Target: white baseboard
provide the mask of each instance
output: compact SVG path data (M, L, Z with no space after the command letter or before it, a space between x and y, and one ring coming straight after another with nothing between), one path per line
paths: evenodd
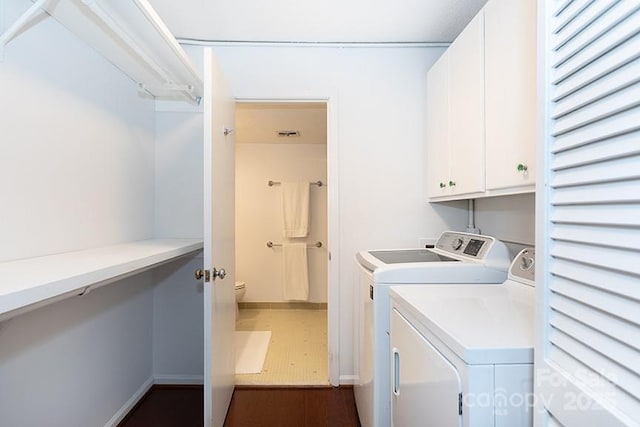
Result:
M355 375L341 375L339 379L339 384L342 385L353 385L355 382Z
M116 413L105 425L105 427L114 427L118 425L152 386L154 383L154 379L155 378L151 377L144 382L144 383L131 397Z
M204 384L204 375L154 375L154 384L170 385L177 384L200 385Z
M148 378L144 383L127 401L105 425L105 427L116 427L140 400L151 388L155 384L167 385L178 384L201 385L204 383L204 377L201 375L158 375Z

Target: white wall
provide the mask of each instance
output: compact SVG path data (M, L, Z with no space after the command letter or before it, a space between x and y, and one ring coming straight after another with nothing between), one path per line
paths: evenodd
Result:
M157 237L180 237L203 238L203 125L202 114L197 108L192 111L156 111L155 188L154 230ZM204 356L204 305L202 284L194 279L194 271L203 266L202 253L196 256L173 262L154 271L156 285L153 289L154 312L153 321L153 373L157 383L203 383ZM179 104L160 101L156 103L159 110L170 110L184 107Z
M155 236L165 238L203 238L203 120L201 112L157 111L156 116L155 181L156 188L155 197L154 222ZM171 104L166 102L157 104L172 108Z
M139 96L134 83L93 50L44 14L6 46L0 72L0 261L107 245L124 241L148 238L153 235L154 175L154 103ZM152 322L153 296L148 273L94 290L85 297L72 298L0 323L0 424L14 426L37 426L46 425L89 426L104 425L152 375ZM2 29L31 5L30 1L4 0L1 5L6 13Z
M153 374L156 383L203 383L204 356L204 332L203 291L202 282L194 279L194 271L203 266L202 252L153 269Z
M236 146L236 280L246 281L245 302L283 302L283 271L282 248L267 248L266 241L281 243L300 239L283 239L282 212L282 194L280 186L268 187L267 181L319 181L327 182L327 147L323 144L240 144ZM328 253L326 247L308 249L309 287L309 302L327 302L327 265ZM327 242L327 187L312 186L310 188L310 232L305 240L310 243L318 241Z
M339 48L230 46L214 48L220 63L233 87L235 96L246 98L288 98L332 96L337 99L338 121L328 125L337 126L339 159L339 198L340 256L331 260L339 271L340 329L340 374L345 382L352 373L352 289L355 278L355 253L360 250L381 247L400 247L417 246L419 237L437 236L444 229L464 229L466 221L466 203L434 205L426 202L425 167L426 151L426 72L443 50L438 48Z
M0 191L2 207L0 213L0 261L82 249L151 237L153 233L153 190L154 114L152 102L139 96L132 81L51 19L45 19L20 34L6 47L0 67L0 121L2 152L0 156ZM16 0L4 1L7 24L32 3Z
M493 236L504 241L525 245L533 246L535 243L535 194L523 194L518 195L495 197L483 199L477 199L475 203L476 223L476 227L480 228L482 233Z
M52 426L85 427L105 425L135 392L151 377L152 321L152 297L149 273L145 273L97 289L84 296L65 300L0 323L0 425L25 427Z

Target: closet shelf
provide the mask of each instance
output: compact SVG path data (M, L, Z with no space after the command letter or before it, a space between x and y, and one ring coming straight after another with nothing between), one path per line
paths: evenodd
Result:
M200 250L204 247L201 239L151 239L98 248L0 263L0 321L16 315L68 297L85 294L92 289L124 278Z
M104 0L33 0L35 4L4 33L0 37L0 48L31 21L37 12L43 10L92 47L139 85L139 89L157 98L170 99L182 99L194 104L199 104L204 92L202 78L183 49L147 0L112 1Z

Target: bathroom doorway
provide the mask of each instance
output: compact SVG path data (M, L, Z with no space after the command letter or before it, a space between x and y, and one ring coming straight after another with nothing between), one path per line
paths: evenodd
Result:
M330 383L327 315L329 274L328 229L328 197L327 102L252 102L236 103L236 276L239 300L236 326L240 364L235 380L237 385L326 385ZM308 233L302 237L285 237L283 211L284 183L308 184ZM305 243L306 257L297 259L295 263L306 262L308 283L296 283L297 290L306 287L306 298L291 297L291 280L285 280L285 275L291 275L291 261L287 266L283 256L291 243ZM292 271L299 270L296 264Z

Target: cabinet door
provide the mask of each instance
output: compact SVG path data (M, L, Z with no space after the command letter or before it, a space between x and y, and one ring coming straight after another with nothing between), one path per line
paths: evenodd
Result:
M449 52L445 51L429 71L427 77L427 193L429 197L436 197L450 194L448 185L449 177L449 141L450 137L449 108Z
M501 189L535 184L535 137L536 41L536 2L532 0L490 0L484 8L485 32L486 165L486 190Z
M450 72L450 98L451 172L450 177L455 194L464 194L484 191L484 161L485 157L484 144L484 50L483 11L480 11L449 48Z
M459 393L461 393L461 380L455 367L422 336L397 310L393 308L391 322L391 337L392 357L391 361L392 395L392 427L434 426L457 427L461 425L461 416L459 412Z

